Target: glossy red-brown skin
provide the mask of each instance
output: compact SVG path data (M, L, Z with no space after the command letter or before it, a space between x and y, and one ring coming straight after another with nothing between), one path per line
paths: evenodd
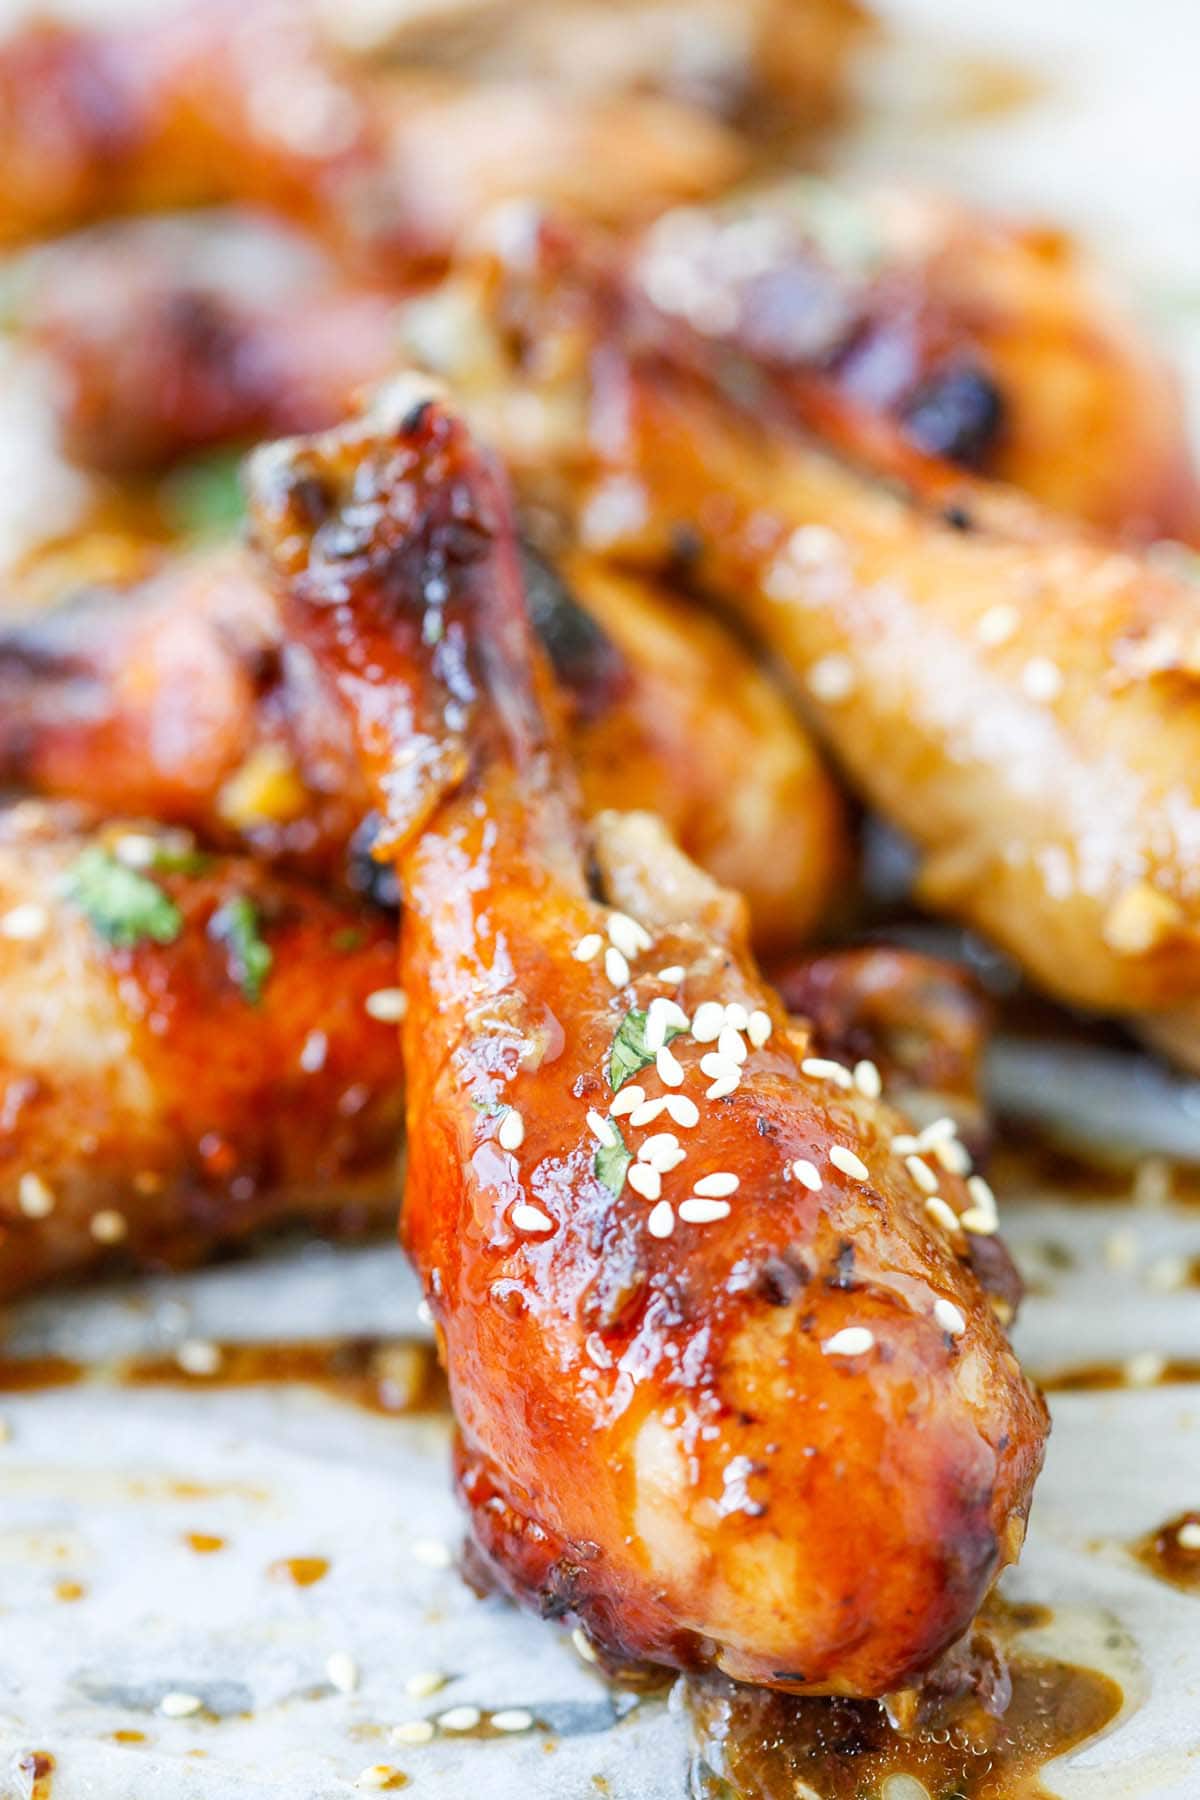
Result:
M377 76L349 64L321 41L308 6L289 0L187 0L156 18L113 25L30 24L0 45L0 155L7 177L0 203L0 241L21 241L120 212L233 200L267 207L316 230L356 263L395 274L440 263L463 228L493 201L531 192L605 220L645 220L666 205L722 191L746 169L746 153L737 135L703 112L651 94L558 95L551 88L517 83L476 84L445 72L402 69Z
M154 1265L190 1261L271 1222L290 1220L380 1226L395 1219L401 1188L397 1159L403 1109L397 1029L365 1011L367 996L395 985L394 926L369 908L340 903L301 882L276 876L248 858L213 857L193 872L151 872L183 917L173 941L115 947L62 887L83 852L159 829L142 825L83 827L62 810L22 802L0 823L0 921L37 906L45 927L31 937L12 936L0 925L0 1297L119 1258ZM247 997L227 940L209 929L215 912L235 897L250 900L272 959L257 1002ZM22 1176L36 1176L52 1196L52 1211L31 1216L22 1206ZM120 1215L115 1234L94 1222L108 1212Z
M259 455L250 473L256 521L292 622L348 706L407 896L400 947L407 1011L409 1174L403 1229L437 1322L461 1433L460 1482L478 1546L514 1594L545 1611L580 1619L609 1657L682 1665L714 1662L739 1676L802 1689L878 1694L910 1680L964 1631L1001 1562L1016 1553L1046 1421L961 1253L929 1222L920 1193L890 1146L899 1116L799 1071L804 1045L750 961L741 906L699 873L648 815L605 815L590 841L609 898L645 920L652 942L626 981L573 950L610 915L587 891L582 837L541 665L531 644L506 497L453 418L408 392L386 397L374 421ZM766 1009L774 1035L748 1055L736 1094L709 1103L690 1034L672 1043L701 1112L663 1194L679 1202L701 1174L732 1169L741 1181L728 1218L651 1236L646 1199L597 1173L587 1108L607 1111L613 1037L629 1008L663 992ZM876 1334L864 1354L841 1357L821 1346L855 1323ZM939 1295L962 1307L966 1333L952 1338L931 1315ZM837 1143L863 1156L870 1175L856 1181L829 1161ZM522 1144L507 1150L499 1139L511 1107L525 1123ZM800 1155L821 1169L816 1195L789 1172ZM964 1205L961 1183L945 1178L947 1202ZM676 963L684 977L665 981L650 972Z
M282 639L275 599L242 552L224 549L170 560L141 583L89 592L0 634L0 780L40 793L81 800L105 813L132 812L189 826L209 843L240 847L332 879L345 878L347 845L372 808L348 727L302 647ZM638 806L659 812L704 868L745 892L758 946L783 950L804 941L823 917L849 858L844 807L796 714L771 678L725 628L648 578L625 575L578 554L565 556L558 574L545 563L536 618L569 701L572 746L587 807Z
M24 331L55 372L53 393L65 449L76 463L111 474L152 471L212 447L324 428L344 416L356 389L383 376L397 356L396 295L337 277L311 241L285 231L261 213L126 219L58 241L32 257L19 308Z
M1194 538L1200 528L1200 497L1178 382L1065 234L1020 225L915 191L865 188L819 183L700 213L666 216L648 234L635 262L636 281L653 306L688 323L702 343L736 348L773 377L777 397L792 395L802 420L821 429L829 419L815 414L822 399L877 427L856 432L851 453L911 479L922 467L912 450L931 458L923 477L936 483L938 457L1022 489L1049 507L1102 529L1138 538Z

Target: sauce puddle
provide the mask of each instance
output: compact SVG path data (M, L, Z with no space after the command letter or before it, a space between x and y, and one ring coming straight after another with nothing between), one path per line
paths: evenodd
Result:
M1134 1556L1150 1573L1182 1591L1200 1596L1200 1509L1182 1513L1146 1535L1131 1546Z
M996 1718L973 1696L921 1702L921 1717L908 1734L895 1727L880 1704L838 1698L794 1696L741 1686L725 1678L693 1680L683 1684L697 1748L692 1790L695 1800L1051 1800L1039 1777L1048 1763L1099 1734L1117 1715L1123 1703L1122 1686L1103 1672L1011 1645L1013 1637L1046 1621L1044 1608L989 1607L986 1630L1011 1681L1011 1696Z
M275 1342L206 1344L204 1369L184 1369L173 1352L91 1367L58 1357L0 1358L0 1393L28 1392L100 1380L128 1386L192 1386L218 1388L297 1384L315 1387L344 1402L385 1415L437 1414L448 1410L448 1396L432 1343L419 1339L370 1338L282 1343Z

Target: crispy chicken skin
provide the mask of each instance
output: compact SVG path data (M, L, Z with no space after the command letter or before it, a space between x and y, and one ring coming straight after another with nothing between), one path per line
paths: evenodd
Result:
M645 317L608 265L576 263L568 275L553 235L519 268L490 261L480 281L482 304L516 360L470 396L494 442L508 443L506 423L530 383L558 434L524 450L520 475L577 512L590 549L648 564L685 561L690 582L733 611L798 679L808 717L860 794L913 840L922 856L918 888L924 901L994 937L1051 994L1093 1011L1152 1016L1156 1033L1169 1025L1176 1052L1195 1037L1200 998L1200 878L1194 848L1200 829L1200 711L1195 704L1197 586L1153 553L1126 552L1008 489L892 446L885 481L868 452L873 433L852 410L822 399L804 414L823 424L825 441L801 430L790 387L779 402L760 370L709 368L694 336Z
M293 627L347 706L405 895L400 961L407 996L409 1172L403 1231L436 1319L460 1430L459 1483L479 1550L513 1592L546 1614L578 1619L609 1657L678 1665L713 1663L739 1676L806 1690L881 1694L914 1676L965 1630L998 1567L1017 1551L1046 1421L964 1259L964 1231L937 1226L892 1140L898 1115L800 1069L806 1045L749 959L743 906L689 863L650 814L606 814L583 832L544 665L531 642L510 508L496 467L474 452L459 422L408 384L382 397L376 416L326 437L260 450L250 467L254 517ZM704 1005L731 1008L715 1048L690 1026L643 1067L654 1000L663 1033ZM677 1115L611 1117L629 1075L652 1099L674 1099ZM958 1177L942 1175L944 1205L960 1213L969 1201ZM589 856L610 905L589 893Z
M900 452L915 447L1018 487L1062 512L1129 536L1194 538L1200 521L1196 482L1176 383L1066 240L907 190L870 190L802 178L711 210L669 211L648 233L634 259L635 279L649 301L711 342L738 347L772 372L778 392L791 382L844 397L868 420L893 428ZM64 444L76 461L105 472L152 468L211 445L326 428L344 417L356 388L386 375L398 355L400 332L395 295L339 276L308 242L254 215L124 220L62 241L31 258L18 314L51 367ZM879 452L859 434L858 453Z
M881 189L800 179L707 211L668 213L650 229L635 263L635 278L652 304L688 323L704 340L740 349L773 374L779 390L840 395L873 422L890 421L903 443L1018 487L1060 513L1136 538L1194 538L1200 529L1200 502L1179 383L1105 289L1096 271L1063 233L1022 225L912 189ZM859 454L882 447L879 432L857 443Z
M109 813L133 812L194 828L207 843L246 849L326 878L345 876L346 850L371 808L348 730L302 648L282 640L275 600L240 550L223 549L173 559L130 589L100 587L0 634L0 780L43 794L78 799ZM788 702L728 630L646 578L609 571L593 559L573 553L557 569L539 558L531 563L537 622L568 697L573 747L587 806L638 805L660 812L705 868L748 894L757 943L782 950L806 939L826 912L849 858L840 798Z
M367 996L395 988L394 929L384 916L273 874L248 858L197 858L179 850L179 835L139 824L86 826L64 809L21 802L0 821L0 1297L122 1257L153 1264L186 1262L267 1223L288 1219L365 1224L394 1220L400 1189L397 1154L404 1114L394 1027L366 1011ZM264 974L249 940L256 936L271 954Z
M535 193L609 222L648 218L666 205L721 191L744 171L747 155L737 134L701 111L653 94L565 94L524 82L479 84L445 71L412 68L371 75L320 41L308 6L288 0L197 0L125 25L30 23L0 45L0 153L7 176L0 202L0 241L20 242L118 212L235 200L264 206L316 229L353 259L396 273L443 258L460 230L487 204L511 194Z

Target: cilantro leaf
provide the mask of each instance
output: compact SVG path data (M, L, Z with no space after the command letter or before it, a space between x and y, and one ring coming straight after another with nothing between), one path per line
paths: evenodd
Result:
M610 1086L615 1093L634 1074L655 1060L655 1053L646 1048L645 1035L648 1016L646 1011L633 1008L626 1014L614 1038L610 1054L608 1076ZM664 1041L669 1041L681 1033L683 1027L667 1025Z
M609 1120L610 1124L617 1137L617 1143L612 1146L602 1146L598 1149L593 1162L593 1171L599 1181L616 1197L622 1192L628 1169L633 1161L633 1154L628 1150L615 1121Z
M210 936L226 945L229 957L229 971L249 1003L259 1004L264 984L273 962L273 954L261 936L258 910L252 901L244 896L234 896L213 913L208 928Z
M165 945L175 941L183 926L182 914L161 887L144 874L125 865L107 849L94 845L85 850L67 872L65 892L102 936L115 947L129 949L146 940Z
M219 451L183 462L165 476L158 489L159 505L169 527L178 534L193 537L229 537L239 529L245 519L245 503L240 474L242 456L238 452Z

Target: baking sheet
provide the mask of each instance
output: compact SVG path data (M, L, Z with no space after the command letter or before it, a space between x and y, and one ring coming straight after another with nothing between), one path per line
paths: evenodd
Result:
M96 1365L89 1384L0 1398L0 1796L24 1799L31 1787L20 1758L36 1749L54 1755L53 1800L334 1799L378 1766L409 1778L414 1795L672 1800L688 1791L686 1730L667 1698L615 1694L576 1654L566 1636L471 1592L449 1564L460 1531L447 1480L447 1425L435 1417L382 1418L307 1387L128 1387L104 1378L113 1359L200 1341L423 1333L412 1280L395 1249L294 1245L196 1276L34 1301L9 1313L9 1353L60 1352ZM1126 262L1200 382L1200 161L1195 154L1195 74L1200 26L1189 0L1118 4L910 0L887 9L928 32L1011 59L1040 58L1044 87L1028 105L982 119L942 118L937 87L940 51L919 53L914 94L878 117L845 156L858 166L943 180L995 199L1037 204L1091 228L1111 260ZM1200 1389L1179 1385L1054 1397L1055 1429L1025 1555L1007 1591L1052 1605L1067 1647L1115 1668L1128 1696L1125 1715L1105 1737L1055 1769L1047 1784L1067 1800L1195 1800L1200 1793L1200 1601L1155 1581L1128 1553L1131 1540L1200 1500ZM1174 1205L1142 1171L1138 1204L1059 1197L1026 1185L1001 1194L1009 1237L1035 1284L1018 1333L1022 1352L1037 1371L1144 1355L1200 1360L1200 1288L1172 1287L1170 1272L1200 1253L1200 1211ZM529 1729L463 1737L438 1725L429 1743L393 1742L391 1731L465 1707L534 1716ZM296 1557L326 1559L329 1572L309 1587L275 1579L271 1566ZM202 1712L170 1719L159 1710L167 1693L197 1695ZM1113 1112L1139 1104L1117 1070L1111 1087ZM222 1549L199 1555L187 1534L221 1538ZM1171 1129L1188 1145L1187 1105Z

